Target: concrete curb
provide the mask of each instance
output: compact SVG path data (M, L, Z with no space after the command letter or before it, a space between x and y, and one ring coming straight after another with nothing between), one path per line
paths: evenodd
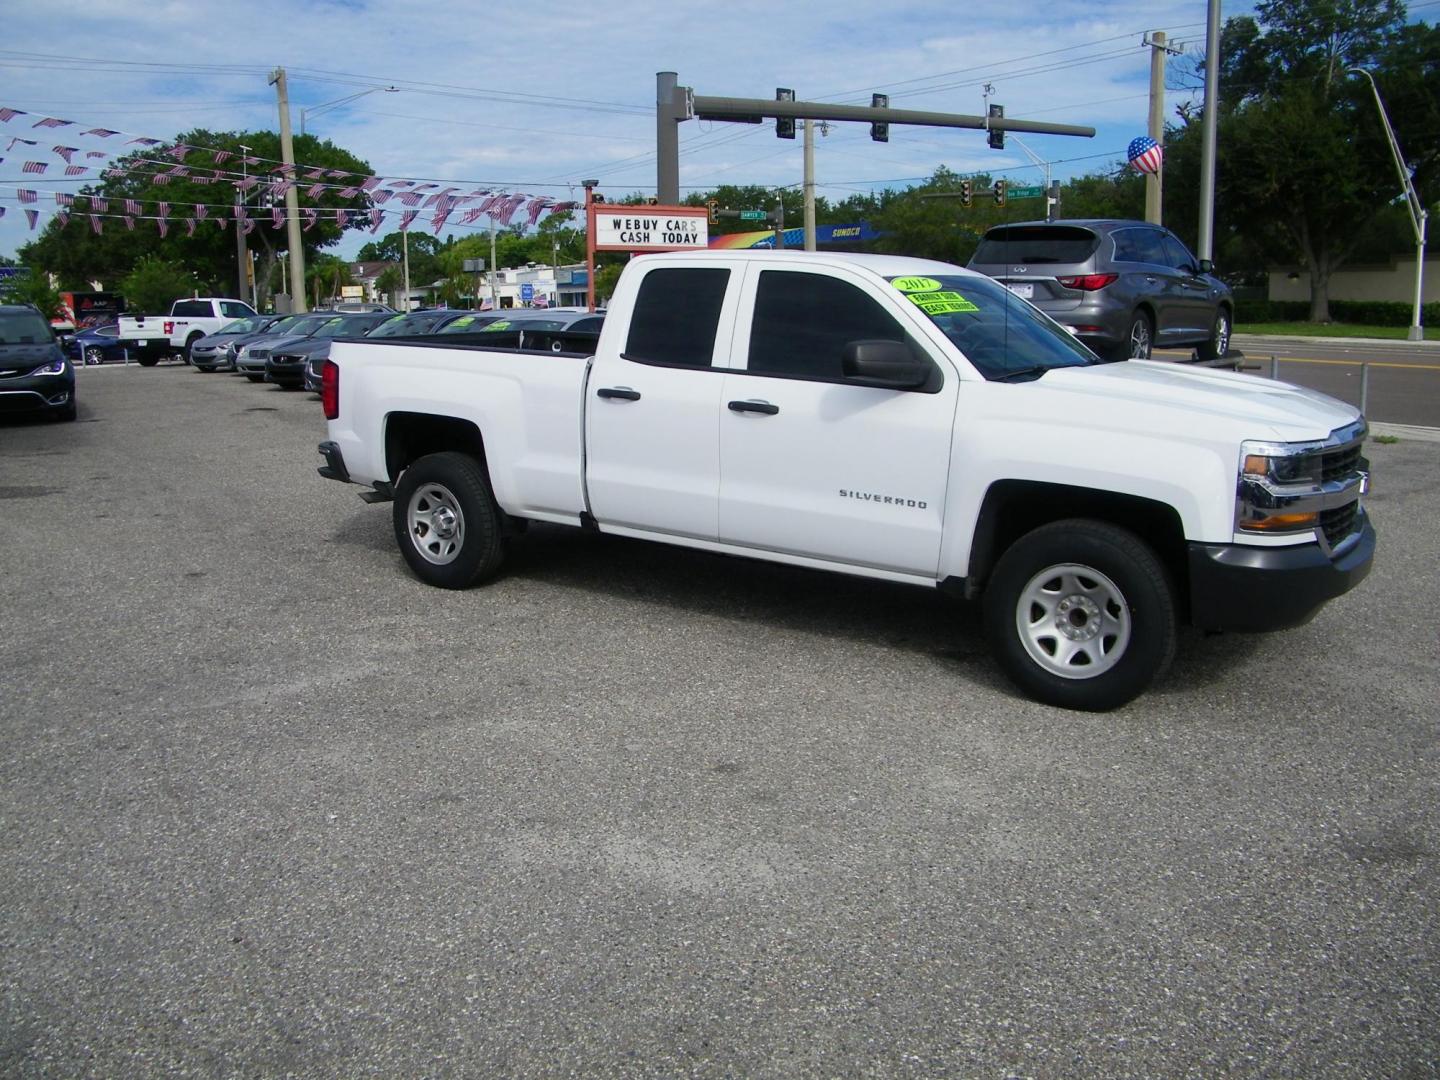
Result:
M1406 441L1429 442L1440 443L1440 428L1411 425L1378 422L1370 424L1370 433L1372 437L1378 435L1390 436Z
M1237 331L1232 335L1232 346L1239 348L1242 341L1264 345L1302 344L1350 347L1408 349L1416 348L1440 350L1440 341L1431 340L1416 342L1395 339L1356 337L1333 337L1249 334Z

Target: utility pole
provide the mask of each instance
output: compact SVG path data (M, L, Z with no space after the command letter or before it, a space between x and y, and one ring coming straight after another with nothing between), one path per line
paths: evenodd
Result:
M237 297L243 299L252 291L248 288L249 274L249 258L246 238L237 212L234 224L237 249L238 271L238 288ZM245 159L249 156L250 147L240 143L242 171L242 181L248 178ZM243 204L244 190L243 184L235 190L235 200L237 211Z
M803 185L804 207L803 217L804 229L804 250L810 252L816 251L815 183L814 153L815 149L814 132L816 122L807 118L804 122L804 180Z
M1220 0L1208 0L1204 101L1200 211L1198 234L1198 257L1201 262L1213 261L1213 233L1217 145L1219 60L1220 44Z
M304 284L305 276L303 248L299 216L298 195L294 178L294 152L291 131L287 82L284 67L274 69L269 81L277 87L281 142L282 162L288 166L285 176L287 182L285 196L287 220L287 235L289 250L290 291L295 311L302 313L307 310Z
M1149 124L1149 136L1162 146L1164 142L1165 69L1167 55L1180 53L1179 47L1168 45L1166 34L1161 31L1154 31L1143 42L1152 48L1150 83ZM1162 223L1162 182L1161 171L1146 174L1145 188L1146 192L1145 207L1146 221L1158 225Z
M401 230L402 236L402 245L403 289L402 305L404 312L408 314L411 310L410 303L410 291L411 287L408 254L408 228Z
M657 72L657 197L661 204L674 205L679 202L678 121L687 118L683 109L676 109L677 77L676 72Z
M496 260L496 220L492 213L490 217L490 286L492 305L492 309L499 310L496 276L498 268Z

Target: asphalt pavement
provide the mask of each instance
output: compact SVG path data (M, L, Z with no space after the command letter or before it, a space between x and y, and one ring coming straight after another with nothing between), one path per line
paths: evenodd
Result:
M395 549L388 511L315 474L323 426L314 397L168 365L81 370L79 423L0 424L0 666L0 1074L7 1076L608 1076L883 1077L1426 1076L1440 1072L1439 772L1440 443L1370 443L1380 553L1372 577L1304 628L1267 637L1185 635L1175 667L1146 697L1110 715L1068 714L1018 698L988 655L974 614L929 592L547 527L530 529L497 582L459 594L426 588L409 575Z

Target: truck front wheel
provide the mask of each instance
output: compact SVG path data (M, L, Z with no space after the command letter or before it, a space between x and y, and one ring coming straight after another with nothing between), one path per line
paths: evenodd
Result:
M1066 708L1094 711L1109 710L1131 701L1167 669L1174 655L1177 631L1174 594L1167 572L1151 548L1128 530L1096 520L1073 519L1049 523L1022 537L1003 554L986 589L984 612L986 632L1002 668L1021 689L1037 701Z
M496 503L483 467L470 455L449 451L423 456L407 468L396 485L393 504L393 526L403 557L414 573L425 582L444 588L461 589L495 575L504 559L503 515Z

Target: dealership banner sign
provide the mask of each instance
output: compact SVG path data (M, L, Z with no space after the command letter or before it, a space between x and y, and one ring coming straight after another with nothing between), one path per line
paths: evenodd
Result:
M706 208L646 205L633 206L592 203L589 208L590 233L594 250L637 252L706 249L709 243L708 228L708 212Z

